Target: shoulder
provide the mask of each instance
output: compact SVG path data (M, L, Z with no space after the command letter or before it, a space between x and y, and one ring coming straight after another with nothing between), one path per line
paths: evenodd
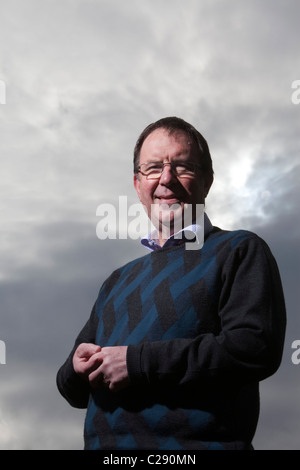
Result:
M251 231L242 229L234 230L224 230L217 227L214 227L204 243L204 250L207 254L213 251L218 258L223 260L231 258L242 258L249 257L265 259L265 260L273 258L273 256L269 247L265 240L255 233Z
M257 234L251 231L242 229L229 231L217 229L214 235L212 232L212 238L216 238L218 242L216 250L216 257L220 266L222 266L222 271L228 272L226 271L234 272L237 270L245 270L249 273L252 272L257 277L259 273L263 273L274 276L278 270L277 263L271 250L266 241Z
M206 241L210 243L219 244L229 245L233 249L241 244L252 244L264 246L267 246L266 242L259 236L255 233L251 231L242 229L232 230L223 230L218 227L214 227L210 233Z

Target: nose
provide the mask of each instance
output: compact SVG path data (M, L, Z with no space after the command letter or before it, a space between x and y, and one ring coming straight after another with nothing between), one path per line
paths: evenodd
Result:
M173 171L170 163L169 162L165 162L164 165L160 178L160 183L163 184L167 184L172 183L175 179L176 181L176 176Z

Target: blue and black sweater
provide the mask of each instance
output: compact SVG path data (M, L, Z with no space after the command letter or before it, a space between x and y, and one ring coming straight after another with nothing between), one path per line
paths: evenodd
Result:
M258 382L273 374L280 365L285 331L285 307L280 278L276 263L266 243L253 233L245 231L223 231L215 227L207 236L201 250L185 250L185 244L161 249L131 262L114 272L103 284L89 320L79 335L70 356L58 372L57 381L59 390L72 406L87 409L85 424L85 449L172 449L249 449L255 432L259 411L259 399ZM98 344L102 346L128 345L127 364L131 386L115 394L107 389L92 389L73 371L72 358L76 348L81 342Z

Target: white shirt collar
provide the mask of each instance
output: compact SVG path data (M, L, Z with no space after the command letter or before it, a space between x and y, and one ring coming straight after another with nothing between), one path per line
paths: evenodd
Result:
M183 233L188 241L192 239L191 235L187 236L188 231L195 235L195 243L199 244L203 242L203 233L205 237L213 228L213 227L206 213L204 213L204 231L202 223L196 222L182 229L167 239L163 246L165 247L174 245L184 242ZM141 240L141 244L151 251L154 251L163 248L158 244L157 230L154 231L145 236Z

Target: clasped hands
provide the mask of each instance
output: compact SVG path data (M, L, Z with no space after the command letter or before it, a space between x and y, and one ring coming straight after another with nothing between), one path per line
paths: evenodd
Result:
M129 380L126 360L127 346L117 346L100 348L100 346L90 343L81 343L77 348L73 357L73 365L75 372L85 380L87 380L92 388L105 387L114 392L118 392L129 385Z

